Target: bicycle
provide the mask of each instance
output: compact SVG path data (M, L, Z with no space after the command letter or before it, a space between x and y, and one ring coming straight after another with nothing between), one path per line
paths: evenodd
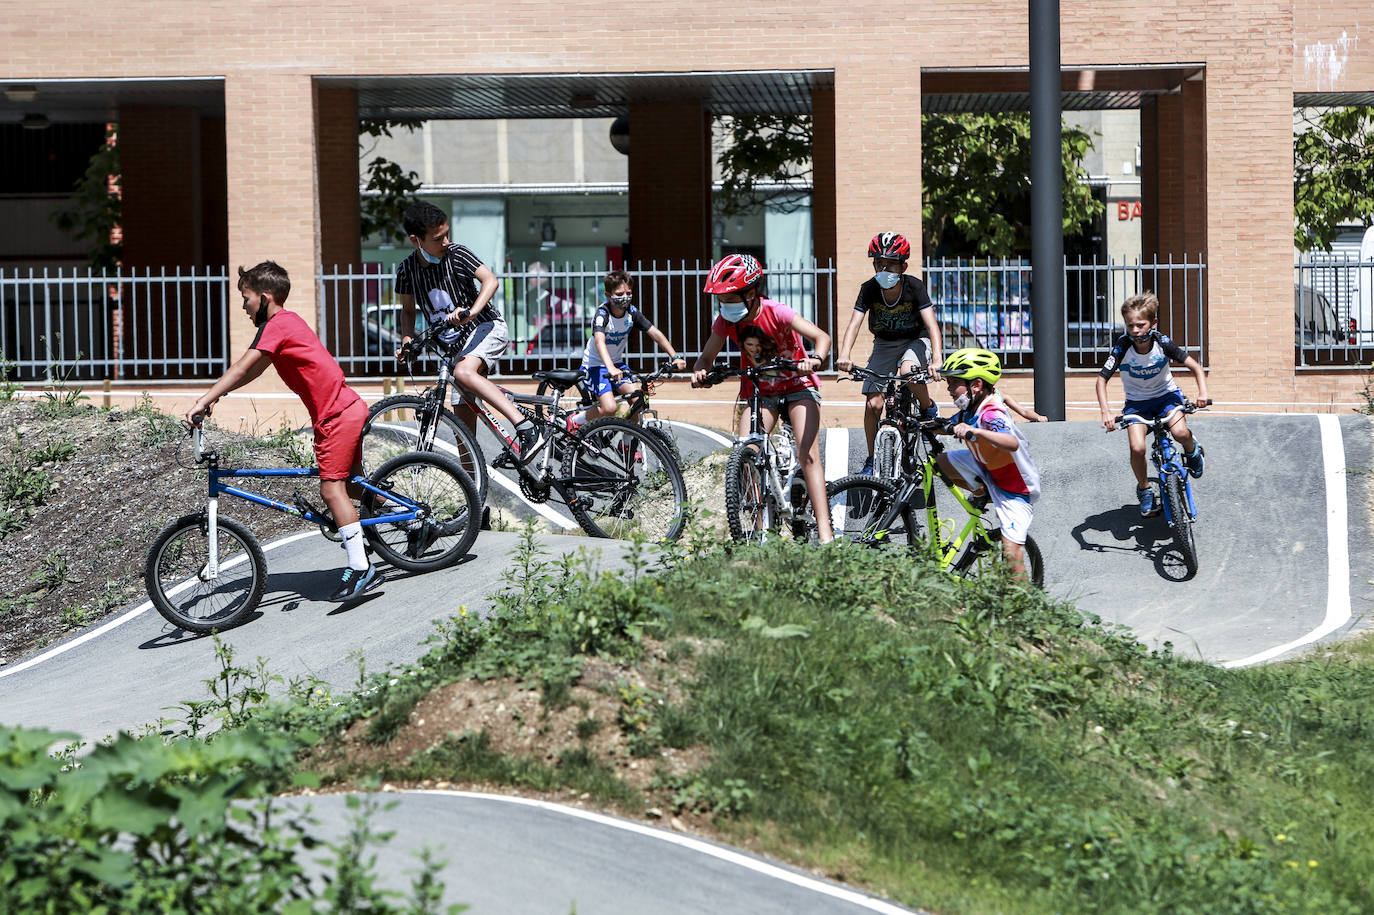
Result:
M218 452L204 447L204 432L198 424L191 431L196 465L206 465L208 484L205 508L170 522L152 542L145 565L145 584L153 604L167 621L184 630L201 633L227 629L244 621L259 605L266 583L266 559L257 539L245 525L218 514L219 496L227 495L293 515L318 525L323 533L337 535L337 527L328 512L297 496L293 505L226 483L225 479L318 478L318 468L264 468L224 469ZM430 571L450 566L469 551L479 531L480 506L476 490L467 474L454 461L434 453L410 453L393 458L368 476L356 475L349 480L365 491L359 513L364 534L374 551L393 566L408 571Z
M490 407L461 390L461 400L492 433L502 451L490 463L490 467L514 470L523 496L531 502L544 503L555 493L566 505L584 532L598 538L624 538L638 532L653 540L676 540L686 525L687 495L681 468L657 435L618 417L601 418L570 431L566 422L569 411L562 407L559 395L521 394L496 385L523 415L541 427L546 444L532 456L521 456L513 434L506 434ZM364 463L391 448L459 447L460 427L469 434L463 441L464 465L481 466L485 475L488 463L472 432L449 410L448 397L453 374L445 366L456 354L455 348L439 340L440 326L428 328L402 348L410 356L431 348L445 357L434 386L419 395L398 395L372 405L363 435ZM402 424L384 417L407 402L414 418ZM540 379L550 373L536 372L532 377Z
M771 435L763 430L760 380L779 370L795 370L800 363L794 360L776 359L758 366L749 365L733 369L719 362L707 372L704 386L720 383L731 377L747 377L752 383L749 400L750 432L733 446L727 463L725 482L725 504L727 520L732 538L738 541L762 541L777 533L784 523L793 540L811 539L815 533L814 517L796 458L796 441L790 425L781 415Z
M1150 459L1156 470L1165 520L1172 532L1189 577L1196 575L1199 567L1193 528L1197 515L1197 510L1187 471L1182 465L1181 456L1170 433L1168 417L1147 420L1119 414L1114 421L1119 427L1132 422L1145 424L1151 437ZM1212 399L1198 402L1185 402L1180 409L1183 414L1191 414L1212 404Z
M922 549L943 570L967 579L979 577L1003 557L1000 528L986 526L986 511L990 502L987 494L968 494L941 471L936 457L946 449L935 433L951 428L945 419L927 419L909 413L889 414L909 446L902 451L899 477L894 481L866 475L850 475L828 485L827 494L835 535L874 548ZM1027 579L1037 587L1044 587L1044 561L1036 540L1028 536L1023 550ZM937 497L937 481L951 494L961 513L942 513Z
M681 451L668 425L650 405L649 398L653 396L657 382L675 373L670 360L649 373L629 374L623 379L638 386L628 393L615 395L615 401L629 406L625 418L655 433L669 448L681 466ZM541 396L549 396L550 391L561 396L570 388L576 387L579 397L578 403L569 412L585 410L597 403L579 369L558 369L538 372L533 376L541 381L536 393Z
M925 384L930 380L926 370L918 367L906 374L882 374L854 365L850 370L850 380L860 381L871 379L884 384L885 414L880 421L874 440L873 459L873 475L881 479L896 480L901 472L902 454L914 445L906 439L915 432L908 433L896 417L914 414L915 395L906 384L912 382Z

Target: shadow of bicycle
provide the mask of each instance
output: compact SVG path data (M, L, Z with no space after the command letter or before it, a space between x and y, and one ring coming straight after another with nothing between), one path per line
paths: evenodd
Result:
M1131 504L1089 516L1071 530L1072 535L1082 551L1109 553L1135 553L1152 562L1161 578L1171 581L1183 581L1190 578L1184 559L1162 514L1149 518L1142 517L1136 505Z

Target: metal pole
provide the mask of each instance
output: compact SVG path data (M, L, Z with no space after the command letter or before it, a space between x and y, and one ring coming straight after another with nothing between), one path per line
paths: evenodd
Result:
M1029 0L1031 112L1032 307L1035 362L1034 399L1036 409L1053 421L1065 420L1065 334L1062 219L1062 165L1059 0Z

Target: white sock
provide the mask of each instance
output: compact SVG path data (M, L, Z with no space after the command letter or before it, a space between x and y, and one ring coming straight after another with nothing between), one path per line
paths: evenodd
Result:
M339 532L343 539L343 545L347 554L347 560L350 567L358 571L365 571L369 566L360 521L340 527Z
M587 412L583 410L571 416L571 421L574 426L579 426L587 422Z

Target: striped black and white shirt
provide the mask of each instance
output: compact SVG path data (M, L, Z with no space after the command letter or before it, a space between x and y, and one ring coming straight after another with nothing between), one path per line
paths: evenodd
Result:
M419 251L414 251L397 265L394 291L399 295L411 295L430 324L442 323L455 308L472 308L481 286L475 272L483 263L468 247L457 244L449 244L442 262L432 265L424 260ZM446 331L441 336L444 341L463 345L479 325L489 322L505 323L503 316L494 303L489 301L479 314L459 328Z

